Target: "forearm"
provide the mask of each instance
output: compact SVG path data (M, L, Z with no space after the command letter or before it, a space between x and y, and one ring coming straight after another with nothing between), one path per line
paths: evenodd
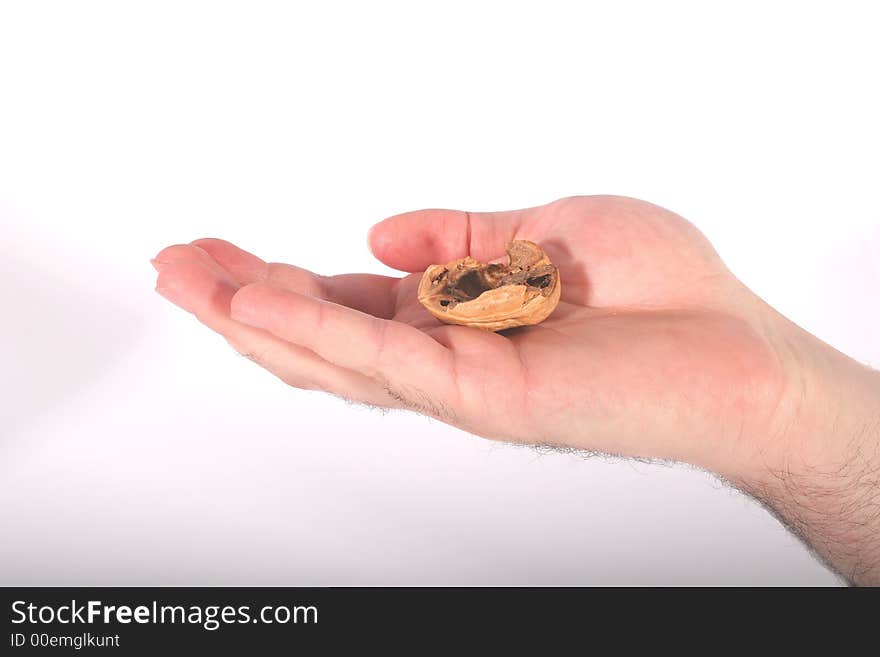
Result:
M880 373L855 362L785 321L781 332L789 347L782 357L796 360L798 394L792 398L790 412L777 437L781 449L751 471L740 476L738 484L764 504L827 563L851 583L858 585L880 585Z

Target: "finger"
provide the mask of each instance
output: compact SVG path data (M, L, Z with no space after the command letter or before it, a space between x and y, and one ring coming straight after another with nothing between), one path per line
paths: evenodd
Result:
M230 283L235 283L224 269L218 266L217 262L204 250L194 245L188 244L176 244L162 249L151 261L154 267L157 271L161 271L161 267L171 263L185 261L200 262L219 275L224 279L228 279Z
M203 238L191 242L191 244L205 251L233 277L241 286L266 279L268 264L257 256L246 251L226 241L213 238Z
M213 238L203 238L190 243L205 251L241 285L245 285L257 282L267 282L290 291L332 301L379 317L388 318L393 316L396 303L396 288L399 278L367 274L347 274L332 276L322 276L302 268L281 263L268 263L256 256L226 241Z
M418 329L395 321L380 319L341 305L288 291L263 283L257 283L240 288L231 301L231 316L238 321L266 330L278 337L311 350L329 362L344 368L359 372L380 382L390 395L408 407L449 421L455 418L455 408L458 404L452 352Z
M262 330L236 322L229 315L230 301L239 288L215 262L212 267L190 249L171 249L164 253L166 263L156 262L159 273L156 290L169 300L196 316L203 324L223 335L235 350L253 360L290 385L301 388L330 391L352 400L371 404L388 406L390 401L383 388L367 377L329 363L306 348L290 344Z
M249 327L241 327L227 333L227 341L234 350L268 371L289 385L301 389L328 392L348 400L373 406L392 407L397 406L381 386L368 377L329 363L306 348L291 344L272 335L265 331L254 329L246 331Z
M215 329L219 328L229 317L229 302L239 286L207 253L188 245L176 245L162 250L152 262L159 273L156 286L156 291L173 303L197 316L202 322Z
M421 210L393 216L373 226L368 237L369 247L378 259L392 268L409 272L423 271L433 264L439 264L468 255L482 261L487 261L503 255L507 242L513 239L540 239L542 227L535 219L540 217L540 207L506 212L480 213L438 209Z

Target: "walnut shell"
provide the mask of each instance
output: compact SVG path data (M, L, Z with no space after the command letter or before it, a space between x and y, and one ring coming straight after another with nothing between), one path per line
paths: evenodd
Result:
M515 240L507 244L508 264L486 264L469 257L455 260L444 265L432 265L424 273L418 289L418 300L433 315L445 323L469 326L494 331L539 323L548 317L556 307L560 298L561 286L558 270L538 245L527 240Z

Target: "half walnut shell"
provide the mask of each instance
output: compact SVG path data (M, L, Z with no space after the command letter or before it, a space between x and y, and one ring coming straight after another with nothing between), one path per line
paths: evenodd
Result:
M509 259L509 264L485 264L467 256L443 265L432 265L425 271L418 289L418 300L433 315L445 323L469 326L495 331L521 326L537 324L547 318L557 306L562 291L558 271L538 244L524 240L516 240L508 243L506 249Z

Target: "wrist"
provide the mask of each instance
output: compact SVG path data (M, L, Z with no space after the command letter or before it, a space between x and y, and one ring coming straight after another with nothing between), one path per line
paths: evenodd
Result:
M878 450L864 451L877 444L880 419L880 373L843 354L780 316L780 325L775 342L781 345L779 350L786 381L786 393L780 401L764 453L765 458L755 465L753 476L760 476L762 471L783 472L806 476L817 471L838 471L854 460L867 465L880 456Z
M880 583L880 374L844 355L778 315L772 341L777 348L786 380L786 390L775 412L773 427L760 443L760 448L746 466L727 474L736 484L757 498L834 569L853 583Z

